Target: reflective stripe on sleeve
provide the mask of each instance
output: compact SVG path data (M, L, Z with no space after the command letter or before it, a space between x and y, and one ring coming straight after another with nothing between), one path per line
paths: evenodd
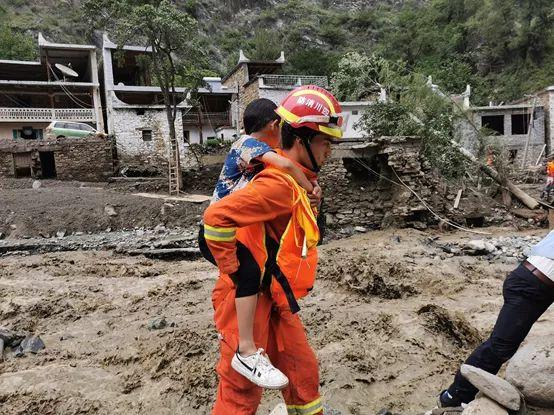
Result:
M206 240L221 242L231 242L235 240L236 234L236 228L223 228L213 227L204 223L204 236Z

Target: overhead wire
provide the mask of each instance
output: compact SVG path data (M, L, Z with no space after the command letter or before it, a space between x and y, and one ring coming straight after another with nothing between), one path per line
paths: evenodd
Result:
M457 229L468 232L481 235L491 235L491 233L480 231L478 231L464 227L446 218L442 217L433 210L417 193L400 178L394 168L390 166L393 172L399 181L397 182L391 179L374 170L359 158L355 157L353 159L359 164L370 172L379 177L393 184L404 187L412 193L423 205L431 214L441 221Z
M13 97L6 93L2 92L0 92L2 95L6 96L9 100L22 107L29 108L29 105L24 102L19 100L19 99Z
M92 105L86 102L81 100L68 90L63 84L64 83L60 83L60 86L67 96L77 105L78 105L83 108L89 109L93 107ZM60 79L55 72L50 64L48 64L48 67L56 79L57 81L61 82Z

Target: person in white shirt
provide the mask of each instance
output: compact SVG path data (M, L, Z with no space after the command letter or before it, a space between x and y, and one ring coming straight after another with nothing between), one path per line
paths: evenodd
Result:
M498 373L500 367L514 355L536 321L552 304L554 300L554 231L551 231L543 240L533 247L528 258L509 274L504 283L503 290L504 303L489 339L475 349L464 363L477 367L494 374ZM451 386L439 394L439 407L444 408L459 407L472 401L475 397L477 390L471 383L464 378L458 370Z

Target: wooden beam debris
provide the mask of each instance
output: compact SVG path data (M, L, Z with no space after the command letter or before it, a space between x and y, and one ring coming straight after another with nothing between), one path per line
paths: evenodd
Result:
M486 174L502 186L506 187L510 192L526 206L530 209L536 209L541 205L538 201L526 193L517 186L507 179L503 179L496 170L481 162L466 149L460 146L456 141L452 140L451 143L460 153L463 156L481 169Z

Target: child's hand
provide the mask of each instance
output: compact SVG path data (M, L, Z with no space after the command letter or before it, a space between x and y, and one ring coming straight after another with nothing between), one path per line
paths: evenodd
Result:
M319 186L317 182L312 183L314 186L313 191L307 196L309 197L312 208L319 208L322 196L322 190L320 186Z

